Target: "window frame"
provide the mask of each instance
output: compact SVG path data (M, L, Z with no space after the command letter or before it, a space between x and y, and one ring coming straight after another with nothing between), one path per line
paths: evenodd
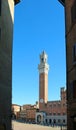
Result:
M0 43L1 41L1 27L0 29Z
M75 14L76 10L76 2L75 0L71 8L71 20L72 24L75 24L76 22L76 12Z
M61 123L61 119L58 119L58 123Z
M67 122L65 121L67 120L63 119L63 123Z
M76 99L76 80L74 80L73 83L73 99Z
M73 65L75 65L76 63L76 42L73 46L72 50L73 56Z
M1 16L2 4L2 0L0 0L0 16Z
M75 88L76 84L76 80L72 80L74 81L71 81L69 85L71 86L69 86L68 97L70 97L69 100L71 99L72 100L76 100L76 86Z

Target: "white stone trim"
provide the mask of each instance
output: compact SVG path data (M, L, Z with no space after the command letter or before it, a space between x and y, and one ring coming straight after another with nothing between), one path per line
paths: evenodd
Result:
M47 64L42 64L38 65L39 73L42 74L40 73L44 73L48 74L49 69L49 65Z

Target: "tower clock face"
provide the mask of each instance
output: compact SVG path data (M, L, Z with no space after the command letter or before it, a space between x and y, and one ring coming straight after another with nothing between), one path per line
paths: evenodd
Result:
M43 99L40 99L40 102L43 103Z

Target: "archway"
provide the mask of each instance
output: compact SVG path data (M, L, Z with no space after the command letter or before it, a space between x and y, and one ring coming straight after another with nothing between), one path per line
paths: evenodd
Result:
M54 119L53 122L54 126L56 123L56 119Z
M37 123L41 123L41 115L38 115L37 118Z
M50 120L49 118L49 124L53 123L52 122L51 118Z

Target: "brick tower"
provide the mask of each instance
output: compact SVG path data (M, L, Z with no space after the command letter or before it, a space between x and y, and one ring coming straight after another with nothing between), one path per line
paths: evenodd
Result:
M40 56L40 64L38 65L39 73L39 107L40 111L43 111L46 103L47 103L48 99L48 74L49 66L47 62L47 54L43 51L41 55Z
M14 16L14 5L15 5L20 1L18 0L0 0L0 130L11 130L11 112L12 96L12 50L13 36L13 32Z
M66 73L67 77L67 130L76 130L76 0L59 0L63 5L65 9L65 25L66 35L65 33L66 39L66 65L67 69Z

